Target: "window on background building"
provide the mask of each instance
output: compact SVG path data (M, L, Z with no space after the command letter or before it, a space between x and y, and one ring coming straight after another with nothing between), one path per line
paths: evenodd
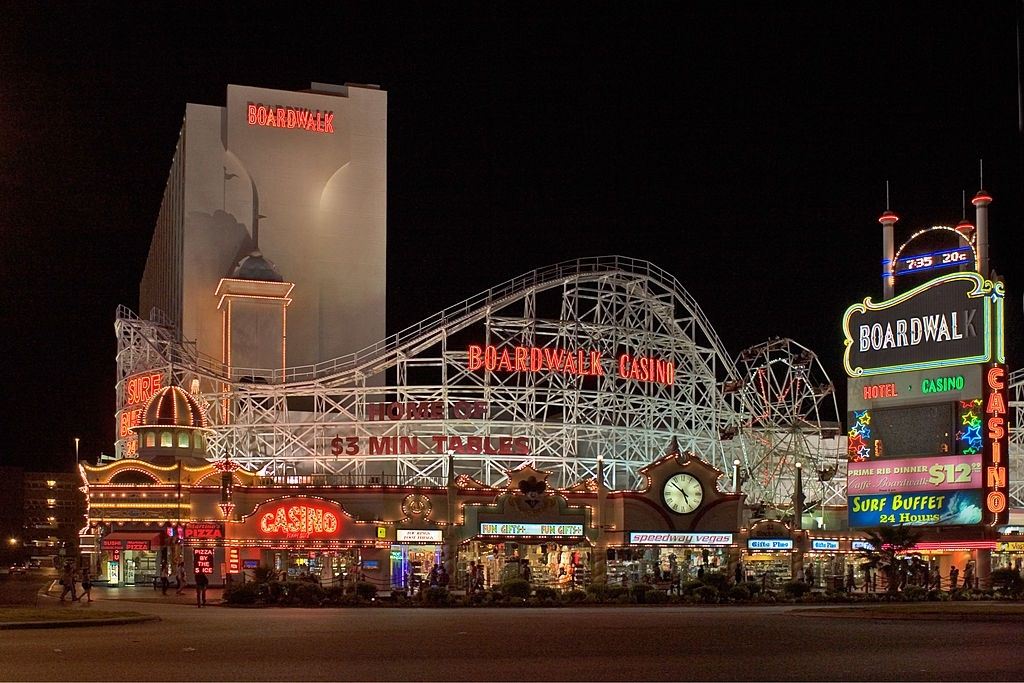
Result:
M189 434L183 431L178 434L178 448L189 448Z
M161 434L160 447L172 447L173 445L171 432L162 432Z
M155 433L151 432L148 432L145 437L145 443L146 447L155 447Z
M203 449L203 435L197 432L194 436L195 444L195 449Z

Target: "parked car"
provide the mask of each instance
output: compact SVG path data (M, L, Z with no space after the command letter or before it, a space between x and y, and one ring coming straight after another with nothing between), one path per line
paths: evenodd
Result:
M16 564L9 567L9 575L18 575L23 574L27 571L24 565Z

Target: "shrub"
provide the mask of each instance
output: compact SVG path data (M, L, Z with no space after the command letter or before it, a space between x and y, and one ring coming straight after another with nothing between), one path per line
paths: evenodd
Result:
M629 592L630 598L638 604L644 604L645 602L647 593L651 590L651 586L644 584L636 584L630 587Z
M739 584L741 585L736 585L730 588L728 592L728 598L733 601L738 602L745 602L751 599L751 592L745 585Z
M377 587L374 585L368 582L361 581L356 583L355 588L355 594L360 598L367 601L371 601L376 597L377 591Z
M746 588L751 596L756 596L761 592L762 588L760 582L754 581L749 581L741 585Z
M558 601L558 592L553 588L546 586L539 586L534 590L534 594L538 601L542 603L553 603Z
M304 581L291 581L286 583L282 584L282 591L278 602L283 605L316 606L320 604L324 596L324 590L317 584Z
M1002 593L1009 595L1019 595L1024 593L1024 579L1016 570L1006 567L991 571L992 587Z
M586 600L587 596L587 592L578 589L574 589L562 594L562 600L569 603L580 603Z
M927 599L928 593L927 589L919 586L907 586L902 593L904 601L921 601Z
M720 593L727 590L729 583L729 578L726 574L716 571L708 571L705 574L701 582L707 585L715 587Z
M531 587L529 582L524 579L511 579L501 584L502 593L506 596L516 598L529 598L531 591Z
M645 595L645 600L647 604L664 604L669 602L670 598L667 592L660 590L648 590Z
M624 586L610 586L607 595L609 601L617 601L621 602L622 597L626 596L628 602L628 588Z
M427 605L434 606L443 606L448 604L450 600L450 596L446 587L432 586L427 589L423 594L423 600Z
M604 602L607 598L610 587L604 583L595 583L593 584L589 584L586 588L586 592L592 602Z
M799 598L810 590L810 585L801 581L789 581L783 585L783 590L787 597Z
M717 602L719 594L718 589L713 586L703 585L693 591L693 595L696 600L703 603L712 603Z
M236 584L231 589L224 592L224 600L229 604L235 604L239 605L256 603L260 594L259 585L251 582L243 584Z
M706 585L700 581L689 581L681 584L681 590L684 595L688 595L692 593L699 588L700 588Z

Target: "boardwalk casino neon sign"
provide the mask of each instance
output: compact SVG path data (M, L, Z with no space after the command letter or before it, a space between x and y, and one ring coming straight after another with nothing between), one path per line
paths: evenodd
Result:
M520 346L506 347L470 345L467 350L467 369L472 372L482 369L491 372L523 372L536 373L545 372L584 377L591 376L604 376L606 371L602 352L593 350L574 350ZM651 356L636 356L629 354L620 354L617 359L615 370L620 379L660 384L668 386L674 384L675 366L674 362Z

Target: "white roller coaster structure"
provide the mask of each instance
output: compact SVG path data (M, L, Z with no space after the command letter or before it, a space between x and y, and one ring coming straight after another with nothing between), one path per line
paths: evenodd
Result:
M578 259L533 271L470 298L361 351L320 364L274 370L232 367L195 353L195 344L179 339L173 325L154 310L147 321L120 307L117 317L117 410L126 406L125 381L138 373L160 371L166 380L197 391L204 397L212 424L210 454L230 458L267 476L344 482L384 476L408 482L441 483L448 475L447 449L431 447L433 435L528 438L529 455L461 453L453 458L454 469L489 484L499 484L507 470L528 461L553 473L552 484L569 485L596 475L598 457L603 458L606 481L611 487L626 488L639 484L638 470L667 449L674 438L680 449L693 450L724 472L731 472L733 459L740 459L744 489L755 502L784 503L792 491L764 474L786 462L752 446L751 431L774 435L794 426L793 414L778 413L780 420L752 419L764 412L763 398L741 390L743 376L696 302L672 275L645 261L615 256ZM560 373L470 371L466 361L468 344L595 351L610 363L603 377ZM383 401L440 403L447 407L458 401L486 402L484 419L446 414L425 419L372 420L367 407ZM669 385L621 380L611 365L619 353L657 357L675 364L675 381ZM405 437L416 452L336 454L331 450L336 438ZM820 433L834 413L827 409L824 419L814 411L801 413L801 435ZM828 504L845 489L845 468L840 468L822 496ZM828 379L808 385L816 406L833 399ZM831 448L823 459L809 451L796 458L820 471L832 465ZM124 455L124 440L117 442L117 456Z

